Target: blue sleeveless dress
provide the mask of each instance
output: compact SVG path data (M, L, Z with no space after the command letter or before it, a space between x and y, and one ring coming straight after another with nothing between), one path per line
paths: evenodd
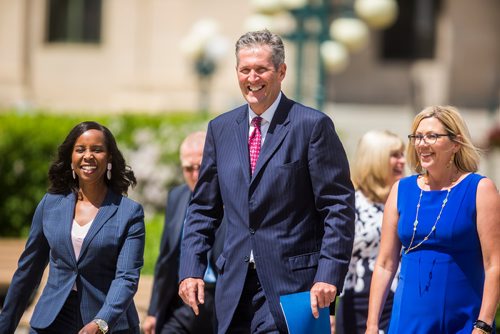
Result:
M421 190L417 184L417 174L400 180L398 191L397 207L400 216L398 224L398 234L403 246L399 282L395 295L389 333L441 333L471 333L474 322L478 317L482 299L484 278L484 269L481 249L476 227L476 194L478 182L484 177L477 174L469 174L459 183L452 188L435 230L423 244L405 254L405 250L409 246L413 231L417 205ZM423 191L418 217L419 221L412 246L418 244L432 229L448 191L443 191Z

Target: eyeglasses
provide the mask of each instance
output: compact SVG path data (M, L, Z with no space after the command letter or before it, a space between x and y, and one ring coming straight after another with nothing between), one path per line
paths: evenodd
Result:
M421 134L413 135L408 135L408 138L410 142L410 144L415 145L420 144L423 140L425 144L431 145L435 144L438 138L441 137L448 137L452 138L455 136L452 134L442 134L431 133L423 135Z
M201 166L198 164L194 164L196 165L182 166L183 171L190 173L195 172L193 171L197 171L199 170Z

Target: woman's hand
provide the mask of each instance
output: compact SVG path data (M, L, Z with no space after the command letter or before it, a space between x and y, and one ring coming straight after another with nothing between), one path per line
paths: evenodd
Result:
M142 327L144 334L155 334L156 321L156 317L152 316L147 316L144 321L142 325Z
M379 330L378 327L367 327L367 330L366 328L365 334L379 334Z
M92 321L84 326L78 333L79 334L101 334L101 333L98 326L95 322Z
M330 322L331 334L335 334L336 330L335 332L335 317L334 315L330 315Z

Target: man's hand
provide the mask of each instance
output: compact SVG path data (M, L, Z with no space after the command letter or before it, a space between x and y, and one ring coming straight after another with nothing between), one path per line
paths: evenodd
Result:
M199 315L199 311L198 304L204 304L204 281L199 278L187 278L182 280L179 286L179 295L185 303L191 307L196 315Z
M316 282L311 289L310 293L311 307L313 316L317 319L319 316L319 308L327 307L334 301L337 294L337 290L336 286L327 283L321 282Z
M144 334L155 334L156 321L156 317L152 316L147 316L144 321L142 325L142 327Z

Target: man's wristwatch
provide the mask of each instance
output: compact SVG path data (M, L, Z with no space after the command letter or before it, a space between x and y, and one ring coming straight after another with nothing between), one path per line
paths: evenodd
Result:
M101 319L94 319L93 322L96 323L100 331L104 334L106 334L108 332L109 328L107 322Z

